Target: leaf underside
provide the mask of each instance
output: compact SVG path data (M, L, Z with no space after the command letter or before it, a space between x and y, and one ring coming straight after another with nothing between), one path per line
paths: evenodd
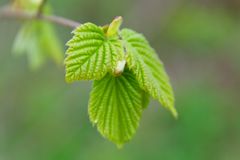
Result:
M173 90L171 86L163 64L159 59L157 55L154 50L150 46L146 39L140 34L133 31L129 29L124 29L121 31L121 35L124 41L125 46L127 51L127 63L129 67L133 72L137 79L140 86L148 93L154 98L158 100L163 106L170 110L175 117L177 117L177 112L174 106L174 99Z
M102 28L91 23L87 23L82 25L76 29L73 33L74 35L72 39L67 43L68 48L67 53L66 51L67 56L65 60L66 70L66 81L71 82L79 80L98 80L104 77L107 72L113 72L117 62L117 60L122 59L123 55L123 51L122 48L121 43L116 35L116 37L107 38Z
M94 81L93 87L91 92L89 104L89 114L91 122L96 125L99 131L102 135L110 140L120 146L131 139L135 132L138 126L142 111L144 107L143 99L143 90L139 86L137 81L134 76L129 70L125 70L123 74L117 77L107 74L103 79Z

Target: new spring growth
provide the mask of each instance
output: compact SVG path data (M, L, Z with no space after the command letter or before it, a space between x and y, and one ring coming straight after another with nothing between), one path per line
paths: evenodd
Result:
M120 28L121 25L123 20L121 16L116 17L113 21L112 21L108 27L106 34L108 38L109 37L110 37L118 35ZM127 60L120 60L116 62L118 63L117 64L116 67L114 71L114 75L117 76L121 75L123 72L125 67L126 61Z
M118 34L120 26L121 26L123 20L121 16L119 16L115 18L111 23L108 28L107 33L106 32L107 37L110 37Z
M126 62L126 60L120 60L122 61L118 61L117 64L116 69L115 67L114 75L118 76L122 74L124 70Z

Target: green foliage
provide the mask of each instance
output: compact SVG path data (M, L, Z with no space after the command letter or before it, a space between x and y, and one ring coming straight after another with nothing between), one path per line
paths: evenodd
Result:
M123 52L122 48L121 43L117 36L115 36L108 38L106 36L103 29L91 23L87 23L77 28L74 32L73 38L67 43L68 49L66 53L69 56L65 59L66 69L66 81L70 82L78 80L92 80L90 79L97 80L103 78L107 72L114 72L114 68L116 67L117 61L123 59Z
M150 102L150 98L149 94L144 91L142 93L142 103L143 109L147 108L147 107Z
M63 55L62 48L51 24L44 22L34 20L29 22L25 22L17 35L14 43L13 50L14 54L18 55L27 54L29 59L30 67L33 69L37 69L42 66L42 65L49 57L53 59L57 64L61 64L63 59Z
M102 135L115 143L119 146L126 142L130 140L138 127L143 107L142 98L143 100L143 92L134 76L130 71L126 69L122 75L117 77L113 76L107 73L103 79L94 81L93 87L90 98L89 107L89 113L90 119L94 125L95 123L99 131Z
M133 71L141 87L147 92L154 98L158 100L165 107L171 111L174 117L177 117L177 113L174 107L174 97L172 88L169 82L169 79L166 73L162 62L158 58L155 52L150 46L147 41L142 35L135 32L129 29L124 29L121 31L121 35L124 41L125 46L127 51L127 57L126 57L129 68Z
M21 9L31 12L31 11L34 12L38 9L39 6L42 2L42 0L13 0L13 4L12 4L14 8Z
M148 105L150 96L156 99L165 107L172 112L173 116L177 118L177 112L174 106L174 97L172 88L162 62L159 60L157 55L143 36L129 29L118 30L122 22L122 17L117 17L111 24L103 27L97 26L91 23L84 24L76 28L73 32L74 36L67 44L69 48L66 52L67 56L65 60L66 70L66 80L69 82L80 80L94 80L93 88L89 103L89 115L92 123L96 125L100 133L105 137L119 146L130 140L136 131L138 126L142 111Z
M65 78L67 82L72 82L82 80L94 80L93 88L89 103L89 114L91 122L96 125L100 133L111 141L120 146L129 141L133 136L139 124L142 110L148 106L150 100L150 96L156 99L177 118L177 112L174 106L174 99L173 90L170 84L168 76L165 71L163 63L161 62L153 48L149 44L143 35L129 29L119 30L122 23L122 17L116 17L110 24L102 27L91 23L86 23L76 28L73 32L73 37L67 43L68 48L66 52L66 57L64 62L66 70ZM15 41L14 48L15 53L20 54L27 53L29 57L32 68L38 68L46 59L46 57L50 57L59 63L62 59L60 47L56 37L53 33L52 26L44 22L34 20L24 24ZM18 0L13 5L18 8L35 13L42 0L33 1L25 0ZM46 9L43 13L47 13Z
M48 58L50 58L54 60L58 65L62 64L63 58L63 51L61 45L55 32L54 27L50 24L46 22L35 20L30 20L32 21L24 22L15 39L13 50L14 54L19 55L23 54L27 54L29 60L30 68L33 69L37 69L42 66L44 62L46 62ZM24 10L28 12L31 12L36 13L38 8L42 1L43 0L15 0L13 4L13 9L19 9ZM49 14L50 12L50 7L46 5L43 11L43 14Z

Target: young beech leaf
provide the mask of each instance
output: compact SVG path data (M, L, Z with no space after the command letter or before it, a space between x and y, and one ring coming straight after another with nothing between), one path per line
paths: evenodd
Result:
M59 41L57 38L53 28L51 24L44 22L34 20L29 22L25 22L16 37L13 47L13 53L18 55L23 54L27 54L29 59L30 67L33 69L38 69L49 57L53 59L57 64L61 64L63 59L63 52Z
M97 126L99 132L106 138L120 146L129 141L135 133L139 123L143 109L147 107L149 103L150 96L156 99L165 107L170 110L175 117L177 117L177 113L174 107L174 98L173 91L163 65L155 52L143 36L129 29L118 30L122 22L122 18L118 17L109 25L102 27L97 26L91 23L87 23L80 26L73 31L74 35L72 39L67 43L68 49L66 53L67 55L65 60L66 70L66 80L69 82L80 80L94 80L93 86L90 97L88 109L90 119L93 124Z
M173 90L170 84L169 79L165 71L163 63L159 59L157 55L154 50L150 46L146 39L140 34L133 31L129 29L124 29L120 32L125 45L127 54L127 63L129 67L133 72L137 79L141 88L145 90L148 93L154 98L158 100L162 105L171 111L174 117L177 117L177 112L174 106L174 99Z
M78 80L98 80L105 76L108 71L113 72L116 66L117 61L123 59L123 50L121 42L116 35L109 38L105 35L103 28L91 23L87 23L80 26L73 31L74 37L66 44L69 48L66 52L67 56L65 60L66 70L66 81L70 82Z
M129 70L125 69L121 76L114 76L110 74L105 75L105 77L100 80L95 80L93 86L90 97L89 106L89 114L91 122L96 125L100 133L111 141L115 143L119 146L130 140L136 131L138 126L142 111L146 104L146 102L143 102L143 91L140 87L134 75Z
M13 52L16 54L27 54L28 56L29 62L31 69L37 69L42 66L45 61L49 58L53 59L57 64L61 64L62 66L63 56L63 51L61 45L55 32L54 28L51 23L50 25L49 23L37 20L30 20L32 21L24 22L21 29L16 37L15 42L13 48ZM32 14L36 13L39 7L43 0L14 0L12 4L12 9L20 10L24 10L26 12L32 13ZM50 14L51 12L51 8L49 5L45 5L43 9L43 14Z
M44 0L12 0L12 1L11 5L12 9L20 10L24 10L24 11L29 13L32 14L37 13L38 10L40 6ZM45 14L51 14L51 6L48 4L44 4L44 7L42 9L42 13Z
M39 7L43 0L13 0L12 6L15 8L22 9L29 11L37 11L38 7Z

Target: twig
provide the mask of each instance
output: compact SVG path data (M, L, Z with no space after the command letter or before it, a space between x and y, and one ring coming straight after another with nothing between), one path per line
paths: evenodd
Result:
M73 28L75 28L81 25L82 24L75 21L61 17L52 15L47 15L39 14L39 16L36 16L36 14L32 14L21 10L12 9L9 7L5 7L0 9L0 19L12 19L27 20L31 20L36 19L46 21L53 23L55 23L62 26Z
M47 2L47 0L42 0L40 6L39 4L39 8L38 8L36 16L39 17L41 16L43 10L45 5Z

